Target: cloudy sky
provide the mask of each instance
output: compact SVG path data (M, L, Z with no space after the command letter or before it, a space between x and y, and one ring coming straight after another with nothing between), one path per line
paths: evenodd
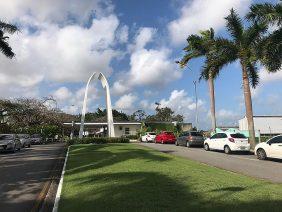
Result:
M31 97L40 98L52 95L58 102L59 107L66 112L73 113L78 113L81 109L85 83L88 77L94 72L103 72L108 78L111 87L112 101L115 108L130 113L138 109L143 109L149 114L153 112L156 102L172 108L178 113L184 115L185 121L194 123L195 117L195 103L193 81L198 79L203 60L203 57L192 61L189 65L190 69L181 70L175 63L183 54L182 50L188 35L212 27L216 30L216 35L228 36L226 32L224 18L233 6L243 18L252 3L262 3L255 0L160 0L121 0L117 1L103 0L15 0L11 1L0 1L0 19L16 24L20 27L21 32L10 37L10 42L16 54L16 59L10 60L0 55L0 98ZM237 62L223 69L221 74L215 83L217 116L219 125L237 125L239 118L243 117L245 112L242 93L241 70ZM253 101L254 113L258 115L282 115L281 87L282 73L268 74L261 66L260 73L260 85L253 93ZM209 112L209 100L207 83L203 81L198 84L200 120L200 126L206 129L210 127ZM93 111L99 107L105 107L104 93L98 81L92 84L88 110ZM276 3L277 1L262 1L271 2Z

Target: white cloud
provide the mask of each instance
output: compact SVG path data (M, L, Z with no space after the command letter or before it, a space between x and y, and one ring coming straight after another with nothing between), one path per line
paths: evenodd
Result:
M124 95L119 98L116 102L115 104L115 108L118 110L124 110L129 111L133 109L134 109L134 105L138 98L137 96L131 93Z
M265 68L262 68L259 70L260 82L264 84L265 83L267 83L275 81L281 81L282 79L282 69L281 69L275 73L271 73L266 70Z
M63 86L64 87L61 87L54 92L53 95L56 100L58 100L62 101L67 99L71 97L72 96L72 92L67 88Z
M218 0L193 0L191 1L186 1L185 5L181 9L179 18L169 23L168 28L171 40L175 44L181 44L185 42L188 35L199 32L199 30L204 30L208 29L212 27L216 30L218 30L224 26L225 22L224 17L228 15L229 11L232 7L237 10L240 14L244 14L248 9L252 0L226 0L222 1Z
M118 39L120 43L126 43L128 40L128 28L129 30L128 26L125 25L121 27L120 28L118 31L117 35L117 39Z
M243 117L239 114L235 111L223 109L221 109L216 112L217 125L220 126L238 126L238 120Z
M113 5L107 0L85 0L81 1L75 0L58 0L54 1L46 0L13 0L11 1L0 1L0 12L1 16L6 18L10 20L19 18L21 19L27 16L29 16L41 22L70 22L72 19L80 22L84 22L88 20L90 15L94 13L97 16L107 15L113 11Z

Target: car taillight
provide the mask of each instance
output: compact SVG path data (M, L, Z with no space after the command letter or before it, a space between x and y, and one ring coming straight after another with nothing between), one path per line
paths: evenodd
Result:
M233 143L236 141L232 138L228 138L230 142L234 142Z

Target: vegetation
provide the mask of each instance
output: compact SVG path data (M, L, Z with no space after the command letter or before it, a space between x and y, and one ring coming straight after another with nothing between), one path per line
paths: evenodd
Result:
M187 41L188 45L183 49L186 53L181 60L176 62L179 63L181 68L183 68L187 65L190 60L196 58L204 56L206 57L205 64L201 72L201 76L200 79L204 79L208 81L209 87L210 102L210 106L212 126L212 132L215 132L216 126L215 104L214 85L214 78L218 75L219 71L217 67L214 67L212 61L213 57L212 56L216 50L215 45L215 40L214 31L212 27L211 29L204 31L200 32L200 36L196 35L190 35L187 39Z
M107 145L75 145L70 147L69 157L65 173L61 199L59 205L59 211L129 211L237 211L267 211L271 208L272 211L279 211L282 207L282 185L270 183L202 164L179 157L163 153L133 144L109 144Z
M69 140L67 140L68 145L81 144L88 144L93 143L98 144L115 143L129 143L129 138L120 138L116 137L112 138L106 137L86 137L82 138L76 138Z
M2 21L0 21L0 50L5 56L9 58L13 58L15 55L15 54L12 50L12 49L9 44L7 40L10 38L4 34L6 33L13 34L19 30L15 25L9 24Z

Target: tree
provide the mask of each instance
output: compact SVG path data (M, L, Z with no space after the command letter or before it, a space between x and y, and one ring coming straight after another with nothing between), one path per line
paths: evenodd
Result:
M141 121L145 120L147 116L145 111L141 110L139 110L135 111L132 115L132 119L137 121Z
M248 128L249 130L251 147L254 148L255 144L255 135L253 117L252 99L251 97L250 84L254 88L258 85L259 81L259 77L257 69L257 63L260 62L264 65L264 62L261 57L261 52L260 51L264 35L267 30L267 26L263 23L259 23L257 22L251 23L249 27L245 28L241 19L234 9L230 9L230 14L226 18L226 26L229 33L230 33L231 39L218 38L216 41L217 50L213 57L213 65L219 69L221 69L223 66L233 62L239 59L241 65L243 86L245 103L246 112L246 116L248 121ZM269 71L276 71L273 69L269 69Z
M7 41L9 38L10 37L3 35L6 33L12 34L18 31L19 31L17 27L13 25L0 21L0 50L5 56L9 58L13 58L15 55L12 49Z
M181 60L176 62L180 64L180 67L185 67L190 60L196 58L203 56L207 57L204 63L208 65L203 66L200 79L204 79L208 81L209 86L210 106L212 126L212 131L215 132L216 126L215 102L214 85L214 78L218 75L219 71L219 70L214 67L213 68L211 62L212 58L211 55L214 54L215 48L215 40L213 27L208 30L200 32L200 36L196 35L190 35L187 39L188 45L183 49L186 53Z
M250 7L250 11L245 18L254 22L264 23L272 27L273 31L267 36L262 40L260 48L260 57L268 69L277 70L281 67L282 61L282 25L281 27L282 21L282 4L280 3L273 5L269 3L262 4L255 4Z
M146 121L153 122L171 122L175 121L179 122L183 122L183 116L179 114L174 115L176 114L175 113L171 108L167 107L160 107L160 105L158 105L155 110L156 110L156 114L154 115L150 115L146 117Z

